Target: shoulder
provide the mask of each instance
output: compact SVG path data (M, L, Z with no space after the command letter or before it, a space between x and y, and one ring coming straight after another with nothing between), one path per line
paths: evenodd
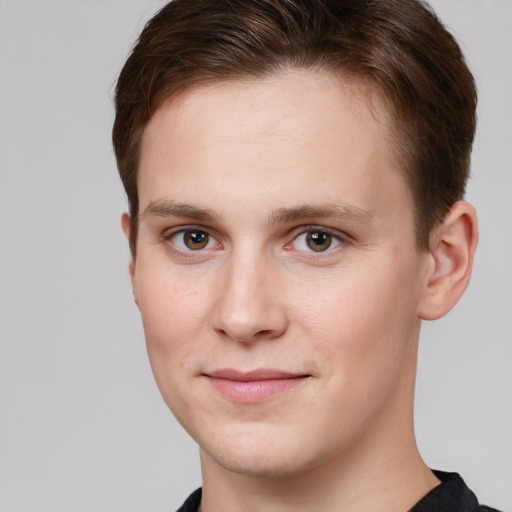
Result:
M176 512L197 512L199 508L201 502L202 492L202 488L198 488L189 496L183 504Z
M442 482L421 499L409 512L499 512L498 510L482 505L480 505L474 493L468 487L459 474L433 470L434 474Z

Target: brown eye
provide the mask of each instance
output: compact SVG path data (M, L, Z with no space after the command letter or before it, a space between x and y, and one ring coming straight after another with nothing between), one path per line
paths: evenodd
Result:
M306 243L308 247L312 250L316 252L321 252L327 250L331 246L332 242L332 237L329 233L318 231L307 232Z
M202 231L192 230L188 230L183 233L183 241L186 247L191 250L200 250L206 248L210 240L208 233Z

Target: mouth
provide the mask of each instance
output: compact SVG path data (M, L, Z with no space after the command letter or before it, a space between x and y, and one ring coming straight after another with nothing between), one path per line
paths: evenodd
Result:
M232 369L223 369L213 371L204 375L208 380L213 388L222 395L237 402L250 403L257 403L266 401L277 395L290 391L305 381L311 376L307 374L292 373L274 369L260 369L247 372L242 372Z

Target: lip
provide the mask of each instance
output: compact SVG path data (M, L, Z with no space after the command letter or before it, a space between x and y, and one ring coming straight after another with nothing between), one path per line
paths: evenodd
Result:
M222 395L238 402L249 403L257 403L266 401L280 394L293 389L310 377L310 375L294 373L275 369L259 369L246 372L242 372L234 369L220 369L205 374L213 388Z

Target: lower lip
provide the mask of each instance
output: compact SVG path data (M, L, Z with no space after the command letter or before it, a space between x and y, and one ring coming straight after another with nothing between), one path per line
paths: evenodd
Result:
M248 403L253 403L262 402L286 391L292 390L306 379L306 375L300 377L282 378L261 380L241 381L226 379L222 378L208 377L211 384L220 394L237 401Z

